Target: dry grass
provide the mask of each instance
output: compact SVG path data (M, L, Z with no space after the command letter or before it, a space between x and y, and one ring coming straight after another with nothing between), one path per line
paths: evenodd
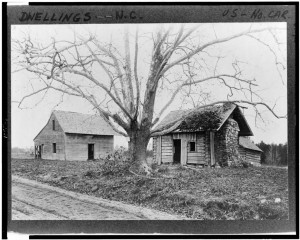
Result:
M213 169L209 168L199 168L197 172L193 170L171 165L169 168L162 166L158 167L156 176L159 179L152 179L140 178L129 173L123 164L113 171L109 167L104 168L102 163L94 162L46 161L13 159L12 164L12 173L26 178L33 179L66 189L109 199L121 201L137 205L151 207L165 212L181 214L194 219L228 220L247 219L288 219L288 204L287 169L262 167ZM280 198L280 202L275 203L276 198ZM163 176L174 177L165 179Z

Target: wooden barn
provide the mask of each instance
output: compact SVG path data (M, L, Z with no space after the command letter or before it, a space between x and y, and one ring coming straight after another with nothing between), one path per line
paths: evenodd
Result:
M204 108L188 110L171 111L155 128L154 131L153 143L154 161L159 164L168 163L179 163L182 165L193 164L197 164L209 166L213 166L217 163L222 166L227 166L238 160L244 160L260 166L260 156L262 151L248 138L253 134L240 108L236 104L220 104Z
M100 116L77 113L73 112L59 111L53 111L46 125L37 135L34 139L35 158L55 160L78 160L83 161L91 159L95 159L102 155L109 153L113 151L114 143L114 135L118 135L104 119Z

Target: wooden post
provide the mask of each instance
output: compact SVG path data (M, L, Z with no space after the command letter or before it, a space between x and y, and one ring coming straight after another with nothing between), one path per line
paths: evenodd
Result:
M34 158L36 158L36 146L34 146Z
M181 165L187 165L187 141L186 134L184 134L181 139Z
M210 132L210 156L211 154L210 159L211 157L210 166L216 165L215 164L215 156L214 141L214 132Z
M156 142L156 161L158 165L161 165L161 161L162 163L161 158L161 136L158 136Z

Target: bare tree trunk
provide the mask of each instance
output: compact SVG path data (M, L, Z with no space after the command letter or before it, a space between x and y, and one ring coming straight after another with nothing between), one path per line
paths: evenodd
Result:
M131 129L130 133L128 133L130 139L128 149L129 149L130 159L132 160L133 166L132 166L135 170L140 172L145 173L148 175L151 174L151 169L148 165L146 160L147 158L147 147L150 137L149 136L150 128L147 132L147 129L139 129L138 127L138 123L134 120L131 125Z

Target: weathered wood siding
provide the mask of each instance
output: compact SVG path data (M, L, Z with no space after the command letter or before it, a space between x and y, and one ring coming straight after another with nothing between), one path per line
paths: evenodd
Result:
M100 157L113 151L114 141L114 140L113 136L104 136L90 135L76 134L72 134L66 133L66 159L68 160L85 161L88 159L88 144L94 144L94 157L95 159Z
M173 136L174 139L181 139L181 161L182 165L191 164L206 164L208 163L208 159L206 156L206 152L208 147L210 146L206 146L206 140L205 133L174 133ZM190 151L190 142L195 142L195 151L193 152Z
M210 132L208 131L207 130L204 134L204 147L205 159L207 163L205 164L207 165L211 165L211 156L210 141Z
M261 154L260 152L249 149L244 148L240 146L239 147L239 151L240 155L244 158L245 161L252 163L255 165L261 165Z
M162 163L172 163L174 160L174 152L173 139L181 139L181 165L192 164L203 164L207 165L210 158L209 153L209 141L205 138L207 138L205 133L174 133L171 135L166 135L158 137L153 138L153 151L155 162L159 164ZM195 147L196 152L190 152L190 142L194 140L196 144Z
M208 165L213 166L214 166L216 162L215 161L215 134L214 132L210 132L210 164Z
M157 137L153 137L152 140L152 145L153 157L152 162L157 163L157 158L156 160L157 152Z
M161 136L161 162L164 163L169 163L173 162L173 140L172 135L163 135L165 136Z
M208 161L205 156L205 134L203 133L192 133L188 134L187 132L186 138L188 139L187 154L187 164L207 164L208 162ZM190 143L191 141L195 141L196 145L196 146L195 152L190 152Z
M46 125L37 136L34 140L34 142L35 146L42 145L43 143L42 155L42 159L57 160L65 160L65 139L65 135L62 129L54 115L55 114L52 114L47 124ZM56 143L56 153L53 153L53 143ZM52 121L55 120L55 130L53 130L52 125Z
M188 141L186 135L182 135L181 138L181 165L185 165L187 164L188 154L187 156L188 152Z

